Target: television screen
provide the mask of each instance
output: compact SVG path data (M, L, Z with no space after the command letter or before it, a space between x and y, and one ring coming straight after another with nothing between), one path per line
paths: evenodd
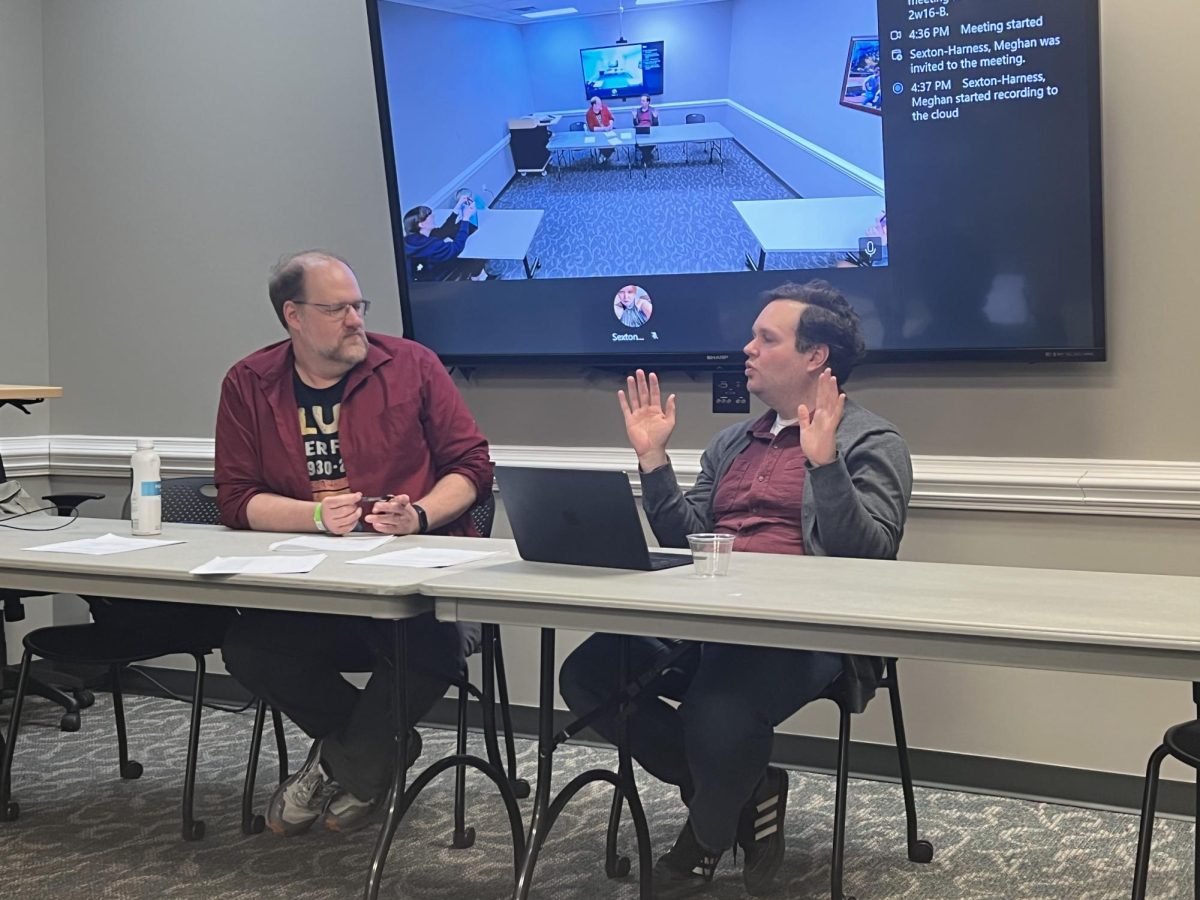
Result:
M663 41L635 44L629 43L580 50L586 99L596 95L606 99L637 97L645 93L655 97L663 93Z
M881 115L882 99L882 85L879 61L879 40L877 36L851 38L844 77L841 90L841 105Z
M1098 0L935 0L906 4L869 0L732 0L659 6L618 15L570 15L521 23L382 0L367 0L405 331L451 364L566 364L708 368L737 367L763 292L784 282L823 278L842 290L860 314L871 360L1001 359L1098 360L1105 356L1102 252ZM607 84L593 108L579 97L579 58L591 85ZM664 41L673 45L670 91L657 94Z

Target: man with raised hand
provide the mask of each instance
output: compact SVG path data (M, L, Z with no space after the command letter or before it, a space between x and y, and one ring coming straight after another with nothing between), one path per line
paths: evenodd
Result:
M893 425L848 399L841 389L864 350L857 314L840 293L823 280L786 285L767 293L745 349L747 388L769 407L764 416L721 430L704 452L695 485L685 493L679 486L666 448L676 423L676 396L663 400L657 377L639 370L618 395L628 438L638 457L645 513L661 546L687 547L687 534L712 531L734 535L734 550L889 559L896 557L911 492L912 472L907 446ZM675 649L676 643L649 637L633 639L631 671L649 667L673 649L685 651L634 703L627 726L632 754L650 774L679 787L689 815L675 844L654 866L655 897L672 898L706 892L722 854L736 843L744 850L743 878L747 892L757 896L769 890L782 862L788 780L785 770L769 765L774 728L842 677L858 710L865 705L882 670L881 661L832 653L743 646L706 642ZM560 691L573 712L581 716L605 702L617 683L617 636L597 633L586 641L563 663ZM615 740L616 724L611 717L593 725L607 739Z

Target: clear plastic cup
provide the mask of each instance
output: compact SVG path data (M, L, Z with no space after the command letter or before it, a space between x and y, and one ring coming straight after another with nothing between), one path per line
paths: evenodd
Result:
M693 558L696 574L702 577L724 576L728 574L734 539L733 534L701 533L687 536Z

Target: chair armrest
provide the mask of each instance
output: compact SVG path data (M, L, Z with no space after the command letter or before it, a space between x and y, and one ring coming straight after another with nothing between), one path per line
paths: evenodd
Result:
M105 495L101 493L84 492L80 493L69 493L45 495L40 498L51 503L57 508L57 513L64 516L69 515L75 511L86 501L103 499Z

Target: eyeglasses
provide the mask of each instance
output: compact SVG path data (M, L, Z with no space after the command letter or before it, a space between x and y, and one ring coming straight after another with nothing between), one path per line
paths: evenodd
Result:
M345 318L348 310L353 309L358 316L365 317L369 311L372 302L365 299L355 301L332 304L317 303L293 299L292 302L298 305L307 305L311 306L332 318Z

